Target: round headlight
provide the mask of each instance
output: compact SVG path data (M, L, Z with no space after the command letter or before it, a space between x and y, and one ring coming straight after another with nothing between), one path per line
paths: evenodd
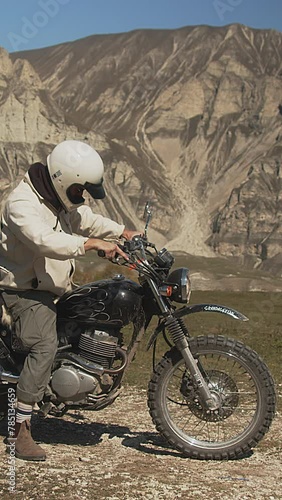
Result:
M174 301L182 303L186 303L189 302L191 291L191 285L189 277L189 269L185 268L180 268L171 272L167 278L166 283L172 286L172 293L170 298Z

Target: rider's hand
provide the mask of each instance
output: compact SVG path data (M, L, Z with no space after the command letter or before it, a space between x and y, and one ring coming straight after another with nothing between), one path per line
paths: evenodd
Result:
M131 239L135 236L143 236L143 235L142 231L137 231L135 230L133 231L126 229L125 228L121 236L122 237L127 240L133 240Z
M116 254L120 255L121 256L126 260L128 260L128 257L126 253L124 253L118 245L114 243L94 238L90 238L85 242L84 246L85 252L89 251L90 250L96 250L96 251L100 250L104 252L107 259L110 260L114 259L117 255Z

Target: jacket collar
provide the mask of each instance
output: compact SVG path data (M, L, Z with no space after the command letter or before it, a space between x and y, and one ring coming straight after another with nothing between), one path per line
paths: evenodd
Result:
M24 174L23 182L27 183L31 189L35 194L37 196L41 203L45 204L56 216L59 214L65 214L65 212L63 208L56 210L53 205L46 200L44 198L36 189L33 184L31 180L28 172L26 172L25 176Z

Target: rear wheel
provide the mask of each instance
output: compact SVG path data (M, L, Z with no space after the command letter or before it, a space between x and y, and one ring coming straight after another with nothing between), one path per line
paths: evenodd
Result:
M238 341L220 336L202 336L190 340L190 349L202 368L217 406L216 410L208 410L201 405L197 392L180 352L175 347L168 352L157 366L149 385L148 402L151 416L157 429L168 441L171 445L187 456L202 459L231 459L244 456L260 441L268 430L275 415L275 394L274 383L267 367L257 353Z

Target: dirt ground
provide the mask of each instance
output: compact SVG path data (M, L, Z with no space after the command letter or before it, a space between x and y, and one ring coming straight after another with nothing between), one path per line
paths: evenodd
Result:
M5 448L1 436L5 437L7 422L0 423L0 485L1 499L60 499L65 497L69 499L120 500L151 499L191 499L195 500L232 499L244 500L249 499L282 499L282 415L278 413L269 432L259 446L255 448L252 455L240 460L223 462L192 460L184 457L170 447L156 431L151 421L146 402L146 391L127 387L113 405L104 410L95 413L74 411L60 419L49 416L43 421L36 414L33 418L33 436L48 453L48 461L39 463L26 462L17 459L15 468L16 472L15 492L9 492L9 470L8 455L4 453Z

